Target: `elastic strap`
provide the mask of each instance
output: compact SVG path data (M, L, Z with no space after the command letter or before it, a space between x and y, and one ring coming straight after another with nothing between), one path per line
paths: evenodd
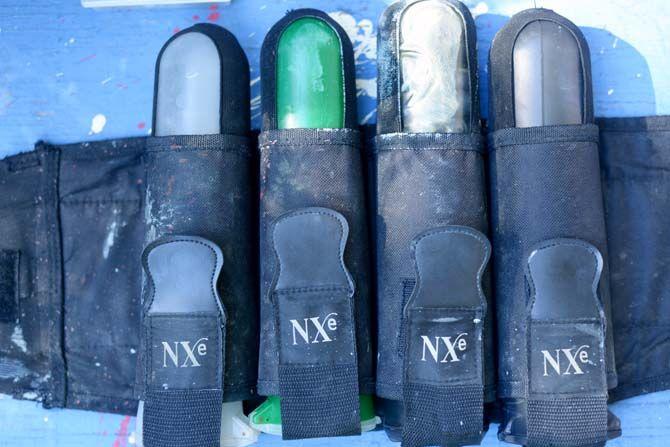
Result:
M416 285L403 310L402 329L405 335L401 340L404 368L403 395L406 415L402 436L403 447L443 446L479 444L484 432L483 322L486 309L486 300L481 287L481 279L490 255L490 244L484 235L470 227L448 226L423 232L411 244L416 267Z
M359 390L354 316L353 307L354 285L343 261L344 249L348 235L348 224L341 214L327 208L307 208L294 211L278 218L272 229L272 243L277 259L277 274L271 290L279 334L279 388L281 400L282 439L299 439L317 437L342 436L360 434Z
M578 239L556 239L543 242L532 250L528 258L526 277L530 290L528 330L528 366L527 445L531 447L592 447L604 445L607 439L607 390L604 351L604 314L597 293L603 262L600 252L592 245Z

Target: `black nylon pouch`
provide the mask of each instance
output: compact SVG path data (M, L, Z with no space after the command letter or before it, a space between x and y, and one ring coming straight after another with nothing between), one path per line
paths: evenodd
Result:
M226 263L218 284L218 289L227 318L225 342L224 398L227 402L247 399L253 396L257 367L256 349L258 338L256 288L256 258L252 255L255 251L254 196L255 167L246 137L233 135L207 135L199 136L151 137L146 142L146 241L149 242L166 235L183 234L201 237L211 241L221 248Z
M9 303L0 313L0 391L18 398L41 400L46 408L53 406L133 414L137 404L133 393L139 334L139 274L137 267L140 257L138 242L143 239L142 206L144 168L140 162L145 138L134 138L55 146L39 143L34 151L0 160L0 180L3 192L0 216L0 277L0 301Z
M534 321L528 322L528 284L523 270L528 254L538 244L557 237L575 237L594 245L606 260L607 250L602 193L599 175L598 128L593 124L502 129L493 133L490 139L491 201L499 342L499 395L506 400L500 435L502 439L529 445L595 445L604 444L606 437L594 442L592 436L594 430L588 416L602 410L590 408L586 402L563 407L555 402L554 421L533 423L533 419L550 410L538 410L532 399L524 403L532 394L538 366L533 363L532 341ZM609 302L609 286L607 266L604 262L597 293L604 310ZM611 385L615 383L611 355L606 352L603 363L597 365L607 377ZM583 416L561 419L557 415L567 409ZM597 394L606 400L607 387L604 381ZM562 335L565 343L570 343L570 334L568 330ZM603 423L598 432L606 431L608 421L606 416ZM612 326L604 324L604 332ZM597 383L592 382L594 394ZM560 431L556 427L565 424Z
M378 338L377 395L395 401L389 404L397 418L385 418L385 426L390 437L394 438L397 424L402 423L402 402L409 404L406 379L407 366L399 336L404 335L403 312L411 294L415 291L416 275L411 254L412 241L425 232L452 225L469 227L486 235L488 231L487 200L484 159L484 140L480 133L475 24L466 6L456 1L439 2L463 22L462 50L441 69L455 70L447 77L454 85L441 85L442 89L424 91L412 85L412 79L404 80L400 61L403 51L411 51L412 46L402 49L401 21L405 12L417 2L407 1L395 3L387 8L380 19L378 38L378 122L372 162L374 186L373 195L376 273ZM448 383L442 383L441 395L450 394L449 399L430 398L424 406L412 405L412 412L405 408L408 425L403 431L403 442L416 445L423 443L468 443L479 438L484 426L482 402L495 402L495 358L493 344L493 312L482 312L483 325L482 334L483 345L475 362L483 373L483 382L473 384L483 388L476 391L452 388L447 392ZM433 95L449 93L458 97L447 99L457 104L453 110L445 108L456 116L450 125L455 129L463 129L461 133L408 133L403 110L412 101L402 98L406 85L415 95L440 100ZM485 300L491 297L489 271L485 270L481 279ZM469 420L461 424L463 414L457 413L475 403L476 411L469 412ZM417 52L420 57L432 57L429 49L420 48ZM437 411L448 403L449 411ZM414 431L414 438L407 437Z
M377 394L385 398L402 400L402 364L397 338L391 334L399 334L403 308L414 289L415 273L411 258L411 242L419 234L430 229L450 225L461 225L471 227L485 233L487 229L486 196L482 137L476 134L387 134L378 136L376 142L376 230L378 286L378 338L385 341L378 346ZM494 401L493 355L486 354L486 401ZM488 319L484 335L488 346L492 346L492 319ZM483 280L485 293L488 297L488 273Z
M261 331L258 388L260 395L280 395L282 408L282 435L286 438L348 435L361 432L358 412L358 394L374 394L370 304L370 267L364 172L362 161L360 134L357 130L353 54L351 44L344 30L326 14L318 10L300 9L289 13L270 30L264 41L261 58L262 84L263 131L259 137L260 159L260 199ZM309 374L285 374L288 345L282 345L273 297L276 292L272 282L279 273L272 237L272 229L280 217L291 212L310 207L324 208L342 216L348 225L349 235L344 248L343 260L355 287L351 300L353 307L351 323L356 346L350 346L357 358L356 367L342 367L327 383L330 391L319 388L327 384L314 382L314 376ZM284 29L294 21L304 17L314 17L325 21L340 37L344 82L344 129L278 129L275 72L278 41ZM311 372L316 373L319 368L324 375L334 364L325 347L323 351L308 351L313 355ZM327 397L332 391L331 400L313 402L315 395ZM346 385L335 389L337 383Z
M279 364L281 352L271 296L273 278L277 273L274 251L270 239L270 229L280 216L290 211L312 206L328 207L343 215L348 223L350 231L344 252L344 263L349 271L356 289L353 299L356 341L356 350L358 357L358 380L360 393L374 393L373 377L372 348L370 339L369 274L367 231L360 148L359 133L351 129L292 129L266 131L260 135L261 161L261 338L259 374L259 394L280 394ZM327 417L337 414L335 409L331 407ZM282 424L283 430L287 421L282 414ZM312 413L310 420L318 416Z
M221 411L223 398L224 354L226 317L217 290L217 283L223 262L221 250L214 243L202 238L183 236L169 236L151 243L144 251L143 264L148 284L145 290L143 320L144 396L142 435L146 447L171 446L193 446L203 447L218 445L220 437Z
M468 227L448 226L423 232L411 243L416 272L416 285L403 310L401 349L404 362L403 393L405 420L402 435L402 444L409 447L435 445L451 446L480 444L484 432L484 370L483 366L484 344L483 329L487 303L480 283L492 249L485 235Z
M617 382L612 335L607 241L598 149L599 133L593 117L593 99L588 45L578 27L564 17L545 9L530 9L516 14L495 37L490 50L490 121L493 131L489 137L489 161L494 283L496 294L498 345L498 394L502 401L502 421L498 435L501 440L527 445L601 445L622 433L618 419L606 410L607 389L615 386ZM570 111L570 117L546 119L582 123L525 127L517 123L517 109L524 110L515 92L516 81L514 77L515 45L522 31L532 23L550 22L549 29L559 30L563 37L574 41L580 72L572 81L581 101L569 105L554 99L545 99L557 108L564 107ZM525 265L539 245L558 238L576 239L594 247L604 260L596 294L605 315L601 333L597 333L594 313L573 314L564 322L546 315L536 321L529 306L532 291ZM546 377L540 376L543 358L537 359L538 350L562 354L564 368L568 352L574 353L584 344L592 347L604 343L604 361L597 363L598 370L582 374L557 374ZM551 293L556 306L569 305L571 296L585 287L581 281L582 286ZM590 319L592 338L588 343L576 344L584 331L579 326L581 319ZM567 278L558 277L544 289L550 291ZM588 358L600 358L601 352L589 351ZM566 389L570 399L556 398ZM578 392L579 383L583 386L581 401ZM591 381L581 383L585 376ZM601 382L602 373L607 381Z
M670 295L668 286L670 263L670 249L667 237L670 226L670 175L670 116L651 117L600 119L601 157L610 259L613 333L619 382L617 388L611 391L612 399L617 400L641 394L670 389Z

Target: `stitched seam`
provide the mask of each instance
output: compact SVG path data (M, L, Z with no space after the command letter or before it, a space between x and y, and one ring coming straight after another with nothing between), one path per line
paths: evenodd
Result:
M61 199L61 205L73 205L78 206L95 205L118 204L130 204L141 203L142 199L89 199Z
M273 292L279 295L281 295L311 293L340 292L347 292L351 290L347 287L337 286L326 286L320 287L316 286L314 287L304 287L286 288Z

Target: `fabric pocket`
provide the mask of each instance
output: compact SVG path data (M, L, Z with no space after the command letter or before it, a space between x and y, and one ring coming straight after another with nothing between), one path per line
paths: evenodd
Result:
M377 394L383 398L402 400L403 361L399 354L398 335L400 331L404 306L415 287L415 272L411 254L412 240L425 231L449 225L468 226L486 234L488 230L486 191L483 153L483 138L477 134L403 134L383 134L377 137L375 158L376 176L375 192L376 200L376 247L378 343ZM488 402L495 400L494 385L495 381L492 330L493 312L489 312L486 318L484 333L485 345L485 395ZM490 301L490 278L487 270L482 280L484 293Z
M266 395L279 394L279 346L271 296L272 281L276 273L275 256L270 239L271 226L282 215L294 210L309 207L329 208L343 215L349 226L349 235L344 252L344 262L351 274L356 291L353 297L359 384L361 394L373 394L373 356L370 325L370 288L368 232L361 150L359 133L351 129L289 129L285 130L271 130L261 133L259 142L261 157L261 209L260 214L261 236L260 242L261 260L261 338L259 376L259 393Z
M254 395L257 372L258 325L256 236L257 232L255 200L256 174L254 159L249 150L249 142L246 137L231 135L151 137L147 140L146 155L146 244L166 235L185 235L202 237L213 242L222 249L225 265L220 276L218 287L227 318L225 341L224 401L236 401L250 398Z

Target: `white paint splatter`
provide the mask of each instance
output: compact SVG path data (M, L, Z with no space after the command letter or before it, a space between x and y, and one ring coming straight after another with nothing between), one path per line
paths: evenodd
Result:
M104 85L111 81L114 78L110 77L107 77L109 78L106 78L100 82L102 86L103 85Z
M357 95L358 96L364 95L368 96L372 98L376 98L377 94L377 84L376 79L356 79Z
M354 50L354 55L356 64L364 63L361 57L363 56L367 59L373 61L376 59L376 54L377 50L376 43L376 36L373 24L369 19L363 19L358 21L349 13L342 11L337 11L327 14L342 26L352 43Z
M107 230L107 235L103 244L103 248L102 253L104 259L108 258L110 251L113 246L118 235L119 226L116 217L121 211L115 208L112 212L115 217L115 219L112 223L108 225ZM122 222L121 226L125 226L126 222Z
M329 12L329 16L339 23L342 27L351 41L353 46L355 63L358 73L356 82L357 90L357 96L365 96L375 99L377 95L377 87L375 78L369 78L361 77L361 71L367 71L367 66L376 64L377 41L373 23L368 19L363 19L359 21L352 15L343 11Z
M374 116L375 116L377 109L375 108L371 111L362 119L361 124L365 124Z
M106 124L107 120L105 115L101 114L96 114L92 119L89 135L98 134L102 132Z
M27 344L24 338L21 326L17 324L14 328L11 338L12 343L21 349L22 352L27 353Z
M612 45L612 48L616 48L618 44L619 40L618 38L615 38Z
M614 93L614 89L609 89L607 92L607 94L608 96L613 94Z
M38 394L34 392L25 392L24 394L23 392L22 398L28 400L37 400L38 398Z
M489 12L489 8L487 4L484 2L480 2L472 8L470 10L473 17L474 18L478 17L477 16L485 14Z
M108 232L105 240L103 246L102 254L104 259L108 258L110 250L114 245L118 227L118 223L115 221L110 224L108 228Z

